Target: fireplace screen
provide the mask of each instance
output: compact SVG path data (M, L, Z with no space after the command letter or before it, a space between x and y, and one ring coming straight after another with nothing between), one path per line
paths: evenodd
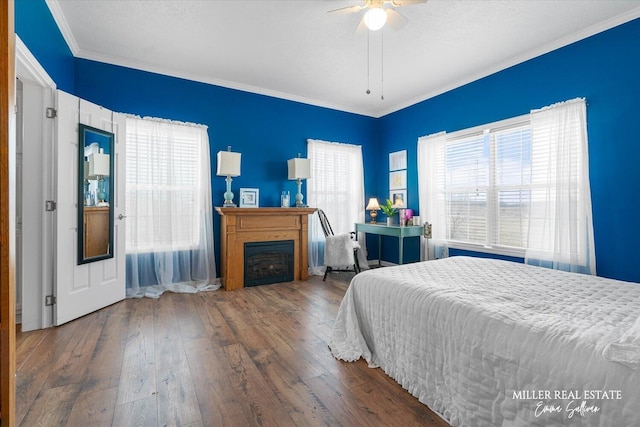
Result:
M294 240L287 240L285 241L253 242L245 242L244 249L245 258L244 261L244 287L292 281L294 278Z

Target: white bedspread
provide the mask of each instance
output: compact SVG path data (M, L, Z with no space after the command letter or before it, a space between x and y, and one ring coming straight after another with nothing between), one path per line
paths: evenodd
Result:
M569 425L592 426L640 426L640 369L611 360L611 343L626 344L639 342L637 322L640 315L640 284L624 282L495 260L462 257L371 270L355 276L342 302L329 344L334 357L352 362L362 357L373 367L379 366L411 393L454 426L530 426Z

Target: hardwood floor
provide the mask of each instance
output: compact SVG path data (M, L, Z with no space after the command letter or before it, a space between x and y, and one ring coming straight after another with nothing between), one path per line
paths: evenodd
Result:
M351 276L333 274L324 282L314 275L309 281L260 286L232 292L216 291L192 295L166 293L159 299L126 300L59 327L19 334L17 341L17 422L24 426L128 426L242 426L246 425L289 426L343 425L348 426L448 426L444 422L379 369L370 369L364 361L345 363L332 358L327 343L337 311Z

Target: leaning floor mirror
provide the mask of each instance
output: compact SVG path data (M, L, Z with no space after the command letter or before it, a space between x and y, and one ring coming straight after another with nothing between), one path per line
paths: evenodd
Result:
M113 158L114 144L114 134L83 124L79 124L78 219L78 264L83 264L113 257L113 182L114 162Z

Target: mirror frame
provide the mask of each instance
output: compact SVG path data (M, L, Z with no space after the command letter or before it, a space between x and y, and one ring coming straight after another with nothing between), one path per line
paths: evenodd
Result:
M79 137L78 142L78 200L77 205L78 217L77 228L78 242L77 253L78 258L77 265L89 263L114 257L114 209L113 205L114 197L114 134L94 127L79 123L78 132ZM90 257L85 257L85 191L85 147L93 142L98 142L100 148L105 148L105 154L109 154L109 169L110 171L108 179L108 196L107 200L109 209L109 236L108 249L106 253Z

